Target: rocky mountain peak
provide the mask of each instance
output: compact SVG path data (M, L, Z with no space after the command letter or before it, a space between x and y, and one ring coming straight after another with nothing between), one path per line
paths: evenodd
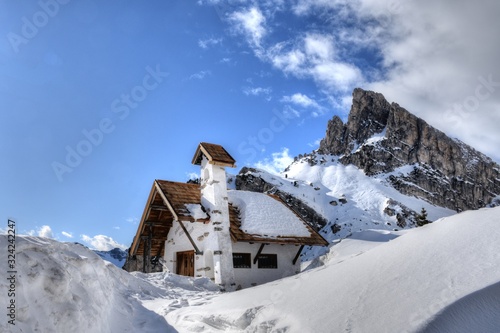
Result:
M366 91L357 87L353 93L353 100L347 123L343 123L340 117L336 116L328 122L326 137L321 141L319 150L323 153L338 155L349 153L358 144L363 142L377 133L382 132L386 125L391 107L382 94L371 91Z
M399 167L414 165L413 171L407 174L390 175L389 179L392 185L402 193L421 197L434 204L460 211L480 208L491 202L492 198L500 194L500 166L483 154L460 141L449 137L426 122L395 103L390 103L379 93L356 88L353 93L352 107L345 125L337 115L329 121L324 139L321 142L317 153L337 155L342 164L352 164L365 171L367 175L393 172Z

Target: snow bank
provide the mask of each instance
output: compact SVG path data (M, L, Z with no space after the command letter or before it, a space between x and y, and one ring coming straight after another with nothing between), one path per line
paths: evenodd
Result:
M198 307L185 308L169 313L166 319L181 332L263 331L312 332L435 332L454 321L464 324L451 326L450 332L476 332L481 328L491 329L500 327L500 319L498 315L498 298L488 293L497 293L500 279L500 207L475 211L469 211L437 221L424 227L410 230L388 242L378 242L380 245L340 261L334 259L323 266L295 276L263 285L216 297L206 304ZM478 311L470 309L477 303L481 304L487 315L482 315L480 324L472 318ZM332 247L332 251L343 246L343 241ZM375 240L380 240L380 235L373 235Z
M436 315L433 320L422 329L421 333L446 333L469 332L486 332L497 333L500 329L500 282L499 282L466 296L450 305Z
M310 237L311 235L303 221L296 216L290 209L280 202L265 194L247 191L232 191L228 191L229 198L229 202L239 209L241 218L241 230L248 234L265 235L270 237L285 236Z
M139 332L169 332L173 331L162 316L145 308L137 298L157 298L165 296L165 291L146 282L136 278L108 262L102 260L97 254L81 245L70 243L60 243L54 240L44 238L16 236L16 265L17 273L16 296L16 326L9 325L6 320L0 320L0 332ZM0 234L0 249L7 249L7 237ZM0 278L0 290L7 290L7 279Z
M392 240L407 232L408 230L399 231L373 230L365 230L363 231L354 233L351 237L344 239L334 241L334 246L330 247L329 252L310 261L304 262L302 263L303 271L322 266L328 263L330 265L339 263L353 257L358 256L367 251L379 245L383 242L387 242Z

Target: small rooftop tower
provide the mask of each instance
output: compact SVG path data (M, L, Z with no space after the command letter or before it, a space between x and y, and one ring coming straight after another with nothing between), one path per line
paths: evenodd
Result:
M219 145L202 142L198 147L192 161L193 165L201 165L200 183L201 191L201 203L208 211L211 217L210 222L213 226L213 231L209 234L208 242L212 243L215 250L213 254L213 262L215 282L221 286L224 290L233 290L235 285L231 242L227 184L225 167L235 167L235 161L227 151L223 147Z

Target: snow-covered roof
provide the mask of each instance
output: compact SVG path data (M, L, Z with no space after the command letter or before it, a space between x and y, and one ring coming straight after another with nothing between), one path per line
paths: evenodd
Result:
M268 195L261 193L246 191L228 190L229 202L239 210L241 222L240 229L244 232L250 234L271 237L289 236L294 237L310 237L311 233L302 220L281 202Z
M305 245L328 245L328 242L325 240L315 231L298 215L277 196L255 192L232 190L227 192L231 210L230 213L236 211L237 216L231 215L231 234L233 240L247 242L258 242Z

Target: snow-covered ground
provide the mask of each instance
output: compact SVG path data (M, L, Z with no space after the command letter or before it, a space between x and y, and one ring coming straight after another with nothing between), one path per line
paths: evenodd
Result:
M168 331L169 326L162 316L145 308L139 300L165 297L166 293L165 288L159 288L118 268L110 262L102 260L96 253L80 244L68 243L61 243L51 239L26 236L16 236L16 284L15 293L16 315L15 327L4 319L0 320L0 332L158 332L159 326ZM6 293L8 280L2 275L0 286L2 293L2 305L7 303ZM0 249L7 249L7 237L0 234ZM3 268L1 275L8 271Z
M499 299L494 297L499 293L500 270L500 207L466 212L440 220L430 225L398 234L377 231L361 234L357 237L342 241L332 247L325 265L292 277L233 293L220 295L204 305L194 308L182 308L167 315L167 320L181 332L239 332L426 332L497 332L500 325Z
M5 317L0 322L0 332L304 332L498 332L500 322L500 207L466 212L443 219L421 228L401 231L369 230L353 234L350 238L335 242L326 256L311 263L306 271L298 275L236 292L221 294L209 280L183 277L168 273L130 274L103 260L90 250L78 244L64 243L42 238L18 236L16 240L16 326L9 325ZM6 295L8 280L1 276L0 289ZM0 248L7 249L7 237L0 234ZM6 304L6 296L2 295L2 303Z

